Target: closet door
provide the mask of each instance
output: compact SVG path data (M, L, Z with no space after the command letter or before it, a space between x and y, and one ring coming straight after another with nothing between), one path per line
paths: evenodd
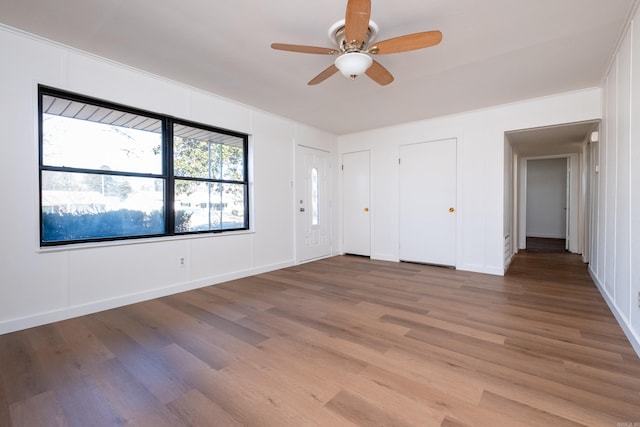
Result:
M370 163L369 150L350 153L344 153L343 158L342 172L343 178L343 249L344 253L366 256L370 256Z
M405 261L450 266L456 266L456 157L457 143L456 139L441 140L400 146L399 204L400 208L399 218L400 220L399 247L400 260Z

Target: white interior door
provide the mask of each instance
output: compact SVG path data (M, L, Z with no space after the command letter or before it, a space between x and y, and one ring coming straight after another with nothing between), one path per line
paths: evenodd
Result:
M399 183L400 231L399 235L400 247L400 260L448 266L456 266L456 156L457 142L455 138L437 141L400 146L400 174Z
M370 256L370 163L369 150L351 153L344 153L343 158L342 172L343 178L343 249L345 253L366 256Z
M331 229L330 212L329 183L328 183L330 160L329 153L324 151L302 146L297 146L296 157L296 231L297 261L303 261L328 256L331 252L330 229Z

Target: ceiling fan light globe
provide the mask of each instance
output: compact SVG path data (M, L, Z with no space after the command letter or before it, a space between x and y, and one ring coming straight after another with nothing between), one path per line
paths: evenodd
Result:
M345 77L352 78L364 74L372 64L373 60L369 55L359 52L348 52L350 53L345 53L336 58L335 65Z

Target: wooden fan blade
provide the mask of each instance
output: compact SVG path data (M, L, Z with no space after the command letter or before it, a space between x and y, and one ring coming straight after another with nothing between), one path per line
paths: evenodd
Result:
M390 72L378 62L374 60L371 66L367 69L366 74L368 76L379 84L383 86L390 84L394 79L394 78Z
M347 5L345 19L345 41L348 43L359 46L364 42L367 36L371 11L371 0L348 0Z
M442 39L442 33L439 31L427 31L429 32L424 32L406 35L378 42L368 49L371 54L388 54L408 51L425 48L439 44Z
M340 52L333 48L329 48L310 46L276 43L271 44L272 49L281 50L301 53L318 54L323 54L332 55Z
M330 66L315 77L310 81L309 80L308 85L316 85L322 82L337 72L338 72L338 68L333 64Z

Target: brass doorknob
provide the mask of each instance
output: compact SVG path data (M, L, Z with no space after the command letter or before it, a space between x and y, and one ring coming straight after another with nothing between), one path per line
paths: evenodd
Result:
M453 212L456 210L452 207L450 207L449 210L449 212Z
M368 206L367 208L366 206L364 209L365 212L368 212L369 210Z

